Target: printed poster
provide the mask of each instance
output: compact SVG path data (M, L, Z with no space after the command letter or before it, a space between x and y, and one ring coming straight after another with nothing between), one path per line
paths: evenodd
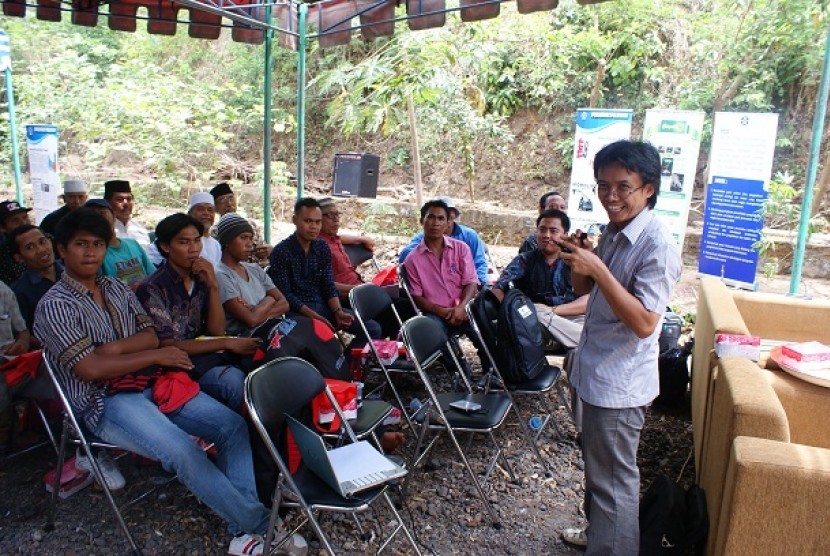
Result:
M655 214L662 219L672 233L682 253L696 174L704 116L703 111L690 111L653 109L647 110L642 138L656 147L661 156L661 179L657 201L655 208Z
M777 133L778 115L769 113L732 113L720 112L715 115L710 159L709 180L707 187L703 234L701 239L698 274L718 276L726 283L748 289L754 289L758 258L758 253L752 246L761 238L763 221L760 211L766 198L771 174Z
M26 133L30 175L33 191L33 205L35 222L39 224L44 217L58 208L59 179L57 159L58 153L58 127L51 125L26 125Z
M629 109L578 109L576 117L576 126L571 178L568 199L568 215L571 221L571 231L579 230L599 234L599 226L608 223L607 214L599 201L596 190L596 184L593 171L593 161L596 153L605 146L615 141L630 138L633 116L633 111Z

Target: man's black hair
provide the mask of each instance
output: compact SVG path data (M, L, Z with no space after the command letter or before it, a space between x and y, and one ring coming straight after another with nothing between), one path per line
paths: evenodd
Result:
M421 223L423 223L430 208L440 208L444 210L448 221L450 217L450 209L446 203L440 200L435 199L426 202L420 209L420 217Z
M78 209L70 212L60 220L55 230L54 239L55 244L67 247L70 241L80 232L86 232L102 239L108 244L111 240L114 233L110 224L97 210L89 208L82 207Z
M182 213L175 213L159 221L155 229L156 238L155 239L155 244L161 257L167 258L167 253L159 245L163 243L169 245L173 238L183 230L188 227L193 226L197 231L200 238L203 234L205 229L203 224L192 216Z
M24 224L14 229L9 236L9 244L11 255L20 254L20 248L17 242L17 238L21 235L35 229L40 229L38 226L30 224ZM44 232L44 236L49 237L45 234Z
M598 178L599 171L609 166L616 164L624 168L629 172L639 174L644 186L649 184L653 185L654 193L648 200L648 205L651 210L655 207L660 188L661 162L659 153L655 147L649 143L641 141L621 140L605 146L595 155L594 164L594 178Z
M563 197L560 193L556 191L551 191L542 195L539 200L539 209L543 211L545 209L548 199L553 196L558 196Z
M556 209L552 209L544 212L538 216L536 223L537 227L538 227L542 220L548 218L554 218L559 219L565 233L570 230L570 220L566 213L560 210Z
M319 202L315 198L309 197L305 197L295 202L294 209L294 215L299 214L302 208L321 208Z

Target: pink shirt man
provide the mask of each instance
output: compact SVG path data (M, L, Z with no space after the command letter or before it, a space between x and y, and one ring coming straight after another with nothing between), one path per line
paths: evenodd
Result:
M464 242L444 236L444 249L441 261L431 252L423 241L408 255L404 263L413 295L425 297L438 306L447 307L454 307L461 301L462 291L466 285L479 283L470 249Z

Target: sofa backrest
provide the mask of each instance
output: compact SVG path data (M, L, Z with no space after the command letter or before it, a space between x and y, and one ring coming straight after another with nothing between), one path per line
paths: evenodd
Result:
M734 301L750 333L764 339L785 340L797 342L816 340L825 344L830 344L830 301L822 300L808 300L783 295L754 292L736 292L731 293Z
M695 344L693 354L692 379L692 415L695 452L695 468L699 479L706 432L707 409L711 402L710 387L715 369L712 363L712 355L714 347L714 338L716 333L738 334L747 334L748 330L733 299L732 293L722 281L714 277L703 277L700 282L695 327Z
M723 500L724 485L733 441L737 436L747 436L789 442L790 438L787 416L775 392L763 375L768 372L760 368L751 360L735 357L719 358L717 380L714 387L713 400L709 418L710 424L706 447L701 466L701 487L705 490L710 523L710 533L707 542L707 554L712 554Z

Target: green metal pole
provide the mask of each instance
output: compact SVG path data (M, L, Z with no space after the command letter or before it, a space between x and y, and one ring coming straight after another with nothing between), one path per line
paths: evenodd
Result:
M266 244L271 245L271 168L272 146L272 53L273 31L270 27L272 23L272 5L269 1L265 7L265 16L269 28L265 29L264 90L263 157L264 165L263 172L264 176L263 193L264 239Z
M8 108L12 149L12 155L14 174L16 189L16 199L19 204L23 204L22 183L19 155L19 148L17 134L14 99L12 81L12 74L11 69L7 67L4 72L5 76L6 93Z
M297 199L304 197L305 158L305 131L306 63L307 47L306 24L308 6L304 3L299 5L298 44L297 85L297 167L296 171L297 191Z
M806 183L802 202L799 229L791 276L789 295L796 295L800 284L803 264L808 236L808 228L813 199L813 191L816 178L828 99L828 93L830 89L830 25L828 31L825 46L822 77L813 123L812 136Z

